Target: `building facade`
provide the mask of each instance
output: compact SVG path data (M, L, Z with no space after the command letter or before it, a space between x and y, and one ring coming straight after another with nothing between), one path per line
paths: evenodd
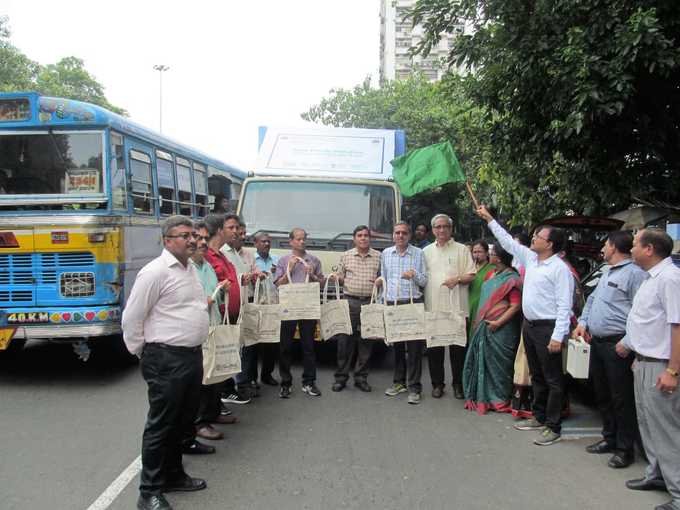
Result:
M446 59L452 47L456 36L464 31L463 25L453 34L444 34L438 45L433 48L426 59L419 56L411 57L408 52L410 47L415 46L421 39L423 32L422 27L418 26L412 28L410 20L404 20L407 11L414 6L416 0L381 0L380 19L380 81L404 79L416 71L421 71L423 75L431 81L439 80L446 71Z

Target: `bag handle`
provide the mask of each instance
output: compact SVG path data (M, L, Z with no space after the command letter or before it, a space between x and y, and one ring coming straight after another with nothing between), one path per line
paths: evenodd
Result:
M339 278L337 273L332 272L327 277L324 285L323 294L323 304L326 304L327 302L328 285L330 280L333 279L335 280L335 288L336 300L340 300L340 295Z
M460 310L460 288L456 295L456 303L458 307L454 306L454 301L453 297L454 293L454 289L451 289L443 285L441 286L447 290L449 306L449 310L446 310L443 305L443 300L439 299L439 311L449 311L454 312ZM440 288L440 297L441 299L442 290L444 290Z
M259 304L260 290L262 280L258 278L254 285L253 299L253 303L255 304Z
M309 267L309 264L303 259L299 257L293 255L291 257L286 265L286 274L288 279L288 283L293 283L292 280L290 272L290 266L289 264L290 260L296 259L302 263L305 267L305 268ZM303 283L309 283L309 273L305 271L305 282Z
M396 282L396 293L394 301L394 306L397 306L397 302L399 298L400 282L402 278L398 278ZM410 304L414 304L413 287L413 283L412 279L410 280L409 281L409 292Z
M382 277L378 277L374 282L371 294L370 304L373 304L379 300L381 294L384 302L384 298L386 290L386 280ZM382 292L380 292L377 284L378 280L382 282Z
M225 304L224 303L225 308L225 311L223 315L223 320L222 325L229 324L228 314L229 292L225 292L225 300L224 298ZM211 297L212 300L215 301L219 293L224 288L217 286Z

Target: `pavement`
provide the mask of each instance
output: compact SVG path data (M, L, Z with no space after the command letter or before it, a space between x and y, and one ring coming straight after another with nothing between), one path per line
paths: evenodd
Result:
M431 399L426 362L423 370L424 397L420 406L407 405L405 394L391 399L382 393L391 383L390 356L373 368L369 380L375 391L364 394L350 384L342 393L332 393L333 366L321 365L317 382L324 395L315 399L300 392L301 366L294 366L294 389L291 400L278 399L278 388L263 386L261 396L246 406L231 406L239 424L217 427L224 431L227 439L214 442L218 453L206 456L184 456L187 473L207 479L208 489L197 493L173 493L166 496L176 509L315 509L524 509L650 509L669 500L668 494L630 491L623 486L626 479L641 477L645 465L640 461L626 470L613 470L606 466L608 457L585 454L584 447L595 440L600 422L593 410L576 402L565 425L565 441L545 448L531 444L536 433L513 430L511 416L491 413L483 416L462 409L462 402L453 399L450 388L440 400ZM138 475L110 502L92 504L139 455L142 429L147 408L146 388L136 365L115 363L96 350L88 363L77 360L69 346L31 343L17 360L0 363L0 506L3 510L48 509L60 510L136 509Z

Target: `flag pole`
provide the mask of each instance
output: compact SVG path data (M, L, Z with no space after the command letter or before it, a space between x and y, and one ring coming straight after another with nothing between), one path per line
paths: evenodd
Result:
M469 179L467 180L466 181L466 187L472 201L475 207L475 209L479 209L480 205L471 187Z

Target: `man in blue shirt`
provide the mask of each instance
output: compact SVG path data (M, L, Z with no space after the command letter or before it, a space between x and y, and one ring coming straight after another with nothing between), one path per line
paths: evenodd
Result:
M395 245L384 250L381 256L381 275L386 282L385 295L385 303L389 305L410 303L410 297L415 302L423 302L423 294L421 288L427 284L427 278L424 259L422 250L409 244L411 233L410 226L405 222L398 222L393 229L393 238ZM394 343L395 363L393 385L385 391L386 395L392 397L404 392L409 391L408 404L420 404L422 388L421 380L422 368L422 359L425 343L425 339ZM408 379L408 391L405 385ZM397 283L399 287L397 294Z
M254 238L254 242L256 250L255 257L255 263L258 270L269 276L262 283L267 287L266 291L277 301L277 291L273 281L274 275L278 261L278 256L270 254L271 244L271 237L265 232L258 232ZM255 369L254 380L257 381L257 358L261 358L262 364L260 375L262 383L272 386L278 386L279 382L271 375L278 357L279 347L276 343L258 343L255 355ZM260 294L261 301L267 297Z
M625 335L627 318L632 306L633 299L645 277L645 272L632 261L630 254L633 242L633 234L623 231L615 231L610 234L602 250L604 259L610 266L609 271L602 275L595 289L588 299L573 334L574 338L580 336L591 344L591 358L590 371L598 404L603 420L602 440L585 448L589 453L598 454L614 452L607 465L613 468L625 468L634 461L634 443L637 434L633 374L631 368L634 358L632 353L623 359L616 354L615 346Z

